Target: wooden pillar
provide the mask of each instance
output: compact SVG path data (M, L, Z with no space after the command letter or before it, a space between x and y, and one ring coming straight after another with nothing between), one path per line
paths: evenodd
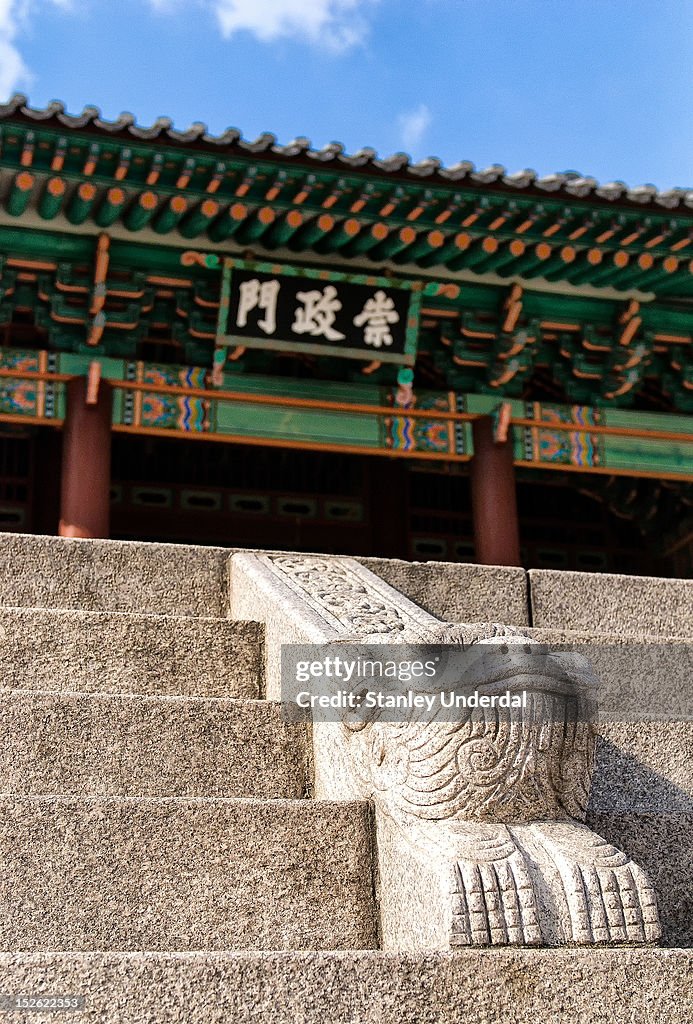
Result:
M473 422L474 457L471 463L472 506L475 546L477 561L481 564L520 566L519 531L514 470L512 437L501 443L495 442L493 420L489 417L481 417Z
M97 389L90 388L86 376L69 381L66 388L67 409L63 432L63 438L59 535L64 537L105 538L109 537L112 387L106 381L97 382Z

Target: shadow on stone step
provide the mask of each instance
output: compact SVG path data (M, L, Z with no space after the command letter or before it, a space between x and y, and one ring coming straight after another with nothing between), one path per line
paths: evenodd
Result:
M693 947L693 796L670 780L654 771L633 755L624 751L611 741L600 736L587 823L593 830L624 851L645 870L655 887L663 932L662 945L677 947Z

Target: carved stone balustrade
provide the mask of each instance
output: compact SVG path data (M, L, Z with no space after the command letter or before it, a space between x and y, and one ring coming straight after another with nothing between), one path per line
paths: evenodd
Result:
M661 935L653 890L643 871L624 853L590 830L584 823L591 782L594 748L594 695L598 684L584 658L554 654L541 678L533 675L532 640L513 627L494 624L455 625L442 622L418 607L353 559L333 557L240 553L232 559L232 601L234 617L265 621L267 638L265 689L268 697L279 701L281 644L379 643L494 645L496 677L479 679L479 690L501 683L511 689L521 685L530 697L524 709L458 715L452 720L410 718L396 723L376 714L364 720L344 712L338 721L313 721L314 797L321 799L368 799L374 802L381 940L384 949L450 949L462 946L651 943Z

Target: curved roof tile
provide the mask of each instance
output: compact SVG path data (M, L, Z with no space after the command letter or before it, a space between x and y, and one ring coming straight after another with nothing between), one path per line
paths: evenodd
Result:
M285 145L279 145L273 133L263 133L255 141L245 140L238 129L229 128L217 135L210 134L205 124L196 121L187 130L176 130L170 118L161 117L148 127L139 125L131 113L125 112L113 121L104 120L98 107L86 106L79 115L67 114L63 103L55 100L42 109L31 108L25 95L18 93L0 107L0 120L19 116L38 122L54 120L71 129L92 128L108 134L126 133L141 141L155 141L163 138L177 144L192 145L199 143L220 148L233 148L252 155L268 153L287 159L306 159L347 168L371 169L387 174L403 174L416 178L435 178L439 180L460 182L466 179L477 185L492 185L498 183L508 189L520 191L530 189L551 193L562 192L568 197L584 199L592 197L609 202L625 199L640 205L693 209L693 189L675 188L660 191L651 183L629 188L621 182L599 183L593 178L570 172L539 176L531 168L510 173L500 164L477 171L473 163L463 160L447 168L434 156L414 163L406 154L399 153L383 159L370 147L348 155L340 143L330 143L320 149L313 149L308 139L301 137Z

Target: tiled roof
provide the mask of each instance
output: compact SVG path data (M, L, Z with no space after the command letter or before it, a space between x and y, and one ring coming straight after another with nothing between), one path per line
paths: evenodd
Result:
M205 124L197 122L184 131L176 130L170 118L161 117L148 127L139 126L133 114L123 113L114 121L105 120L97 107L87 106L79 115L69 115L61 102L54 101L42 109L31 109L26 96L16 93L8 103L0 105L0 120L19 117L76 130L92 130L112 136L128 137L145 142L167 142L174 145L214 149L293 161L329 167L406 177L420 182L424 180L495 187L507 191L547 193L571 199L585 199L606 202L628 202L654 208L693 210L693 189L677 188L661 191L651 184L630 187L621 182L600 183L595 179L572 171L541 176L529 169L511 173L498 163L478 171L470 161L462 161L447 167L434 157L413 163L406 154L400 153L381 159L374 149L365 148L348 155L340 143L331 143L319 149L312 148L309 140L301 137L285 145L279 145L274 134L264 133L253 141L245 140L239 130L231 128L218 135L210 134Z

